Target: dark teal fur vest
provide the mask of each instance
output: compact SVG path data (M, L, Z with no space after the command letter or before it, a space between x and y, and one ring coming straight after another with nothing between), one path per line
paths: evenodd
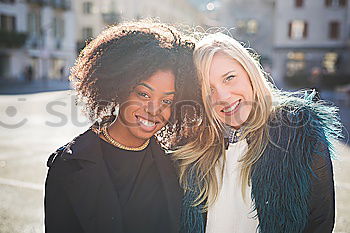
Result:
M338 116L336 107L328 105L320 101L316 102L312 101L314 93L306 95L302 98L286 94L280 101L279 106L268 122L269 126L269 135L271 139L261 157L252 167L251 180L251 196L259 221L258 232L265 233L294 233L303 232L308 220L309 210L310 183L313 173L311 167L313 156L333 156L333 151L332 139L339 138L342 129ZM193 207L194 198L198 192L198 185L194 184L193 178L189 174L190 191L185 191L181 221L181 232L192 233L204 233L205 224L201 205Z

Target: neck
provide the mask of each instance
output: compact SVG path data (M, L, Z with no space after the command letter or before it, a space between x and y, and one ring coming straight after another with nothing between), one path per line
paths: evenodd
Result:
M118 117L108 128L108 132L111 137L118 142L123 145L130 147L138 147L144 144L147 140L135 137L135 136L131 134L128 127L124 125Z

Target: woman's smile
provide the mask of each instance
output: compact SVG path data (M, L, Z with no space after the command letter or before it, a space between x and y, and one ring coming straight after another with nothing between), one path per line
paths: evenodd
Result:
M147 132L151 132L155 130L157 126L160 122L158 121L153 121L136 115L136 117L138 124L142 129L143 130Z
M222 112L226 115L229 116L233 115L234 113L238 111L239 107L240 107L241 99L238 100L228 106L223 108L221 111Z
M233 127L238 128L245 122L246 122L252 110L253 94L253 90L251 85L250 78L248 74L239 62L223 53L216 53L212 60L209 72L209 80L211 92L210 96L214 111L216 112L222 122Z

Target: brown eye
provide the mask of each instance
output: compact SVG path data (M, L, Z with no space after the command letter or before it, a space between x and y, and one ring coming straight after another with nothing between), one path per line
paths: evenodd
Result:
M161 101L163 102L163 103L167 105L171 105L173 102L173 100L166 99Z
M148 99L151 97L146 93L142 92L141 92L136 92L138 96Z

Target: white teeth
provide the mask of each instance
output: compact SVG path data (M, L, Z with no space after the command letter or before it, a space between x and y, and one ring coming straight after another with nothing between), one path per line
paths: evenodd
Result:
M229 108L221 110L225 113L230 112L234 110L238 105L240 102L241 101L237 101L237 103Z
M155 126L155 123L150 121L145 120L141 118L139 118L139 121L143 124L148 127L152 127Z

